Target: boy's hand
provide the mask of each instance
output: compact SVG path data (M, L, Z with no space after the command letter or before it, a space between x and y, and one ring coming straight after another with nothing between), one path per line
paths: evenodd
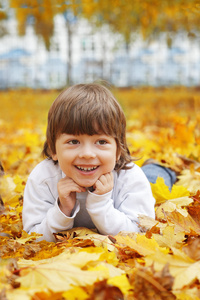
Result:
M70 217L71 215L71 213L75 205L76 201L76 193L85 192L86 190L85 188L80 186L74 182L71 178L67 177L64 177L66 178L62 178L58 183L57 186L59 198L59 206L61 211L66 215Z
M94 185L94 189L93 193L98 195L102 195L105 194L109 192L113 189L114 184L114 180L112 172L105 174L100 176L100 177L96 182Z

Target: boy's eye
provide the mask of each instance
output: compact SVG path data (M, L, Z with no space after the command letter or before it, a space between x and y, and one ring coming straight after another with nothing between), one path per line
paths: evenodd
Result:
M98 146L99 145L103 145L107 144L107 141L105 140L101 140L97 141Z
M75 139L68 141L68 144L74 145L79 144L79 141Z

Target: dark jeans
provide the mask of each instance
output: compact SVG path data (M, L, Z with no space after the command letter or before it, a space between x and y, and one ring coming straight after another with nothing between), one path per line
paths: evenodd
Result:
M149 181L149 182L154 183L156 182L157 177L161 177L164 179L165 183L169 188L171 190L172 187L176 180L176 173L172 170L156 164L148 164L141 167L146 176Z

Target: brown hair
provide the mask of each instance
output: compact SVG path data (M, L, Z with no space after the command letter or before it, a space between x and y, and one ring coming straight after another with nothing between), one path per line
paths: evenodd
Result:
M46 134L46 141L43 150L43 155L44 155L52 160L51 154L56 154L55 143L60 134L64 133L77 135L84 134L93 135L102 132L107 135L114 137L117 145L117 153L120 153L120 157L115 166L115 170L126 169L130 168L126 165L132 161L126 142L126 121L124 113L121 107L111 92L106 87L99 84L94 83L92 84L78 84L65 89L56 99L50 108L48 115L48 122Z

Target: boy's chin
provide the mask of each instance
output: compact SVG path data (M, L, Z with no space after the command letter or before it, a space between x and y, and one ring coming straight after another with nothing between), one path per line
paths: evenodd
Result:
M91 184L93 183L89 184L85 184L84 187L89 190L92 189L94 189L94 184L96 183Z
M81 182L76 182L79 186L86 187L84 188L88 189L94 186L94 185L96 181L90 181L86 182L88 181L83 182L79 181Z

